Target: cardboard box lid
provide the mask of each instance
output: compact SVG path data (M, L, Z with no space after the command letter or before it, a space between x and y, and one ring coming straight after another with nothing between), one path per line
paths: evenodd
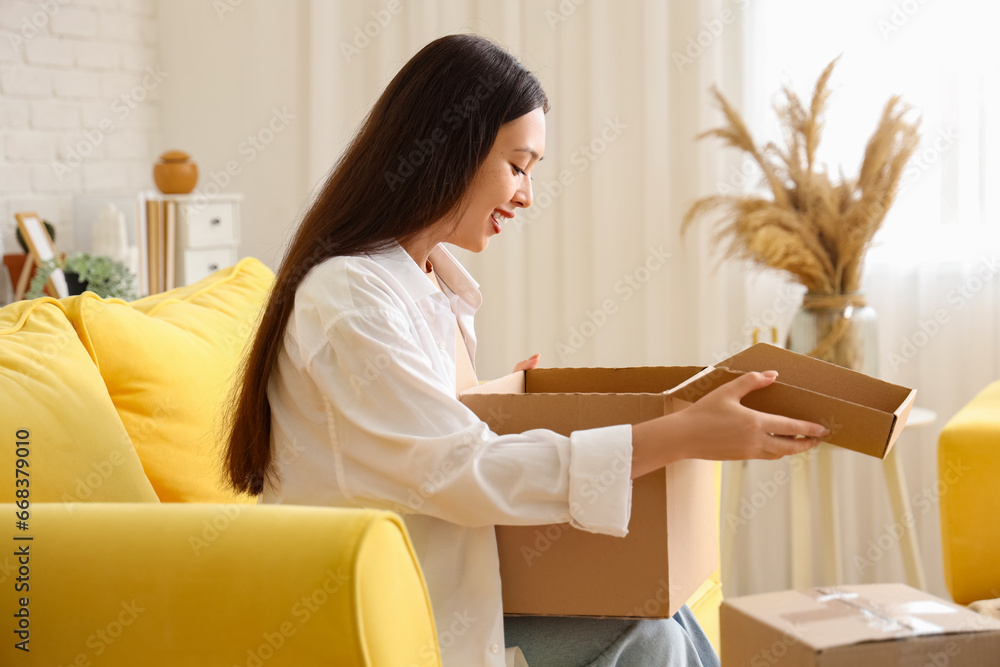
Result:
M915 399L916 390L889 383L846 368L765 343L759 343L713 366L706 367L699 373L670 391L669 395L693 402L718 387L748 372L778 370L779 377L772 385L747 395L741 403L752 409L822 424L832 432L825 440L832 444L880 458L884 458L903 429Z
M882 642L932 635L990 632L1000 635L1000 622L903 584L868 584L784 591L734 598L723 601L723 606L763 623L817 652L869 642Z

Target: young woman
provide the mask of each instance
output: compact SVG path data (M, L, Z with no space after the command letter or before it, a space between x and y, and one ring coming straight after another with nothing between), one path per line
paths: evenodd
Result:
M456 398L457 392L476 383L473 317L481 302L477 284L441 243L445 242L480 253L518 210L532 205L531 173L544 154L547 99L536 78L503 49L475 35L453 35L433 41L412 58L387 86L304 218L283 261L246 363L227 454L228 474L236 490L261 496L261 502L386 508L402 513L424 571L439 631L444 665L457 667L504 666L504 645L520 645L531 665L717 665L719 661L687 608L665 621L503 618L494 524L548 524L553 516L570 516L578 529L621 536L628 531L631 479L687 456L708 459L774 458L808 449L825 433L822 426L755 412L740 405L740 397L773 381L774 373L750 374L719 389L682 412L638 424L579 431L565 437L543 429L498 437ZM632 468L594 503L581 503L580 490L623 457ZM515 366L520 370L538 365L537 355Z

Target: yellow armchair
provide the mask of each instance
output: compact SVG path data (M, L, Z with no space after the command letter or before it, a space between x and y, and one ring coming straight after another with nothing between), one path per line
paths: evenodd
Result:
M938 463L941 524L945 583L953 599L961 604L1000 597L1000 494L997 489L1000 478L1000 380L988 386L946 424L939 437L938 448Z

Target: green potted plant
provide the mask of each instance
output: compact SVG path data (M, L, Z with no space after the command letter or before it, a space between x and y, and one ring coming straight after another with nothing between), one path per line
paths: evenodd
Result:
M49 259L41 265L32 279L25 298L30 299L42 296L44 287L55 268L62 268L66 276L70 294L79 294L85 291L90 291L103 298L120 298L126 300L136 299L134 283L135 277L123 263L104 256L95 256L85 253L78 253L66 259L65 264L61 266L57 258Z

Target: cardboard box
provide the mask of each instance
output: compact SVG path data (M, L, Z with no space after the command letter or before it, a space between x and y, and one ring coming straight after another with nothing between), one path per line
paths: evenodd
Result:
M554 517L552 526L496 526L504 611L513 614L666 618L674 614L717 567L716 503L713 462L687 459L634 480L629 534L622 539L573 529L562 517ZM536 369L511 375L466 391L460 399L501 435L543 427L565 435L577 430L644 421L681 409L686 403L664 393L699 372L701 367L662 367L658 368L598 368Z
M904 427L917 391L877 379L852 370L764 343L759 343L714 366L708 367L671 391L670 395L693 402L710 391L748 372L770 370L777 370L780 376L772 385L749 394L741 403L756 410L822 424L832 431L825 442L882 459L886 456Z
M831 430L828 442L883 458L904 426L916 392L767 344L756 345L712 367L583 368L537 369L516 373L465 391L459 398L498 434L517 433L542 427L568 436L573 431L625 423L634 424L680 410L721 385L751 371L778 370L779 378L772 386L750 393L742 402L753 409L826 424ZM684 460L634 480L629 534L624 538L597 535L571 528L566 517L554 517L551 526L500 526L496 527L505 614L662 618L672 616L717 568L716 499L712 461Z
M872 584L786 591L728 599L721 606L721 654L723 667L886 667L900 665L919 667L983 667L1000 665L1000 622L901 584Z

